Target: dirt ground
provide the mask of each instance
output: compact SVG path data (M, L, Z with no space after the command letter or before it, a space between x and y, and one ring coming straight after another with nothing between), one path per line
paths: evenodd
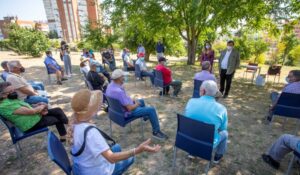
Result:
M211 175L250 175L254 174L261 175L276 175L283 174L287 168L288 161L290 160L290 155L285 158L279 171L276 171L268 166L262 161L261 156L271 143L282 134L286 133L295 134L296 123L296 119L289 119L283 129L282 125L285 121L279 117L275 119L272 128L264 124L264 117L266 114L270 103L269 96L270 92L276 90L281 90L284 85L284 79L293 67L284 67L282 73L280 83L268 83L263 87L259 87L242 78L244 69L238 70L233 81L232 88L229 98L225 99L221 99L218 101L227 107L229 120L228 129L229 135L228 150L223 160L217 165L213 165L208 173ZM141 154L136 157L136 162L125 174L145 175L196 174L197 169L199 174L203 174L206 162L199 159L191 161L187 158L187 153L179 150L177 156L176 172L172 172L173 147L176 133L177 125L176 113L181 113L192 94L193 84L193 75L200 70L199 65L191 66L187 66L180 62L175 62L171 59L170 64L174 74L174 79L182 80L183 84L183 88L178 98L165 97L161 98L158 95L158 91L149 86L149 79L146 86L144 82L138 82L135 84L132 76L125 85L128 93L132 96L144 98L147 104L155 107L159 116L160 124L163 131L171 138L163 143L153 139L153 143L161 144L162 148L160 152L156 154ZM26 163L25 167L21 167L20 162L17 158L14 147L11 142L9 134L4 126L0 124L0 175L7 175L21 174L28 175L52 175L65 174L48 158L46 143L46 134L37 135L21 142L23 149L23 158ZM43 58L34 58L23 56L18 56L10 52L0 52L0 61L18 59L26 69L25 77L29 80L43 81L46 85L46 89L51 97L50 103L52 107L61 107L69 117L71 114L70 101L73 94L79 90L86 87L79 71L79 53L72 53L71 58L75 75L61 86L47 84L47 77L45 68L43 62ZM132 125L132 132L128 126L125 129L113 124L113 137L125 150L136 146L143 141L140 132L140 122L136 121ZM106 132L109 133L109 120L106 112L99 112L99 114L94 120L96 124ZM151 137L151 125L147 121L145 131L145 138ZM261 74L267 72L267 66L262 66ZM57 53L54 53L55 58L62 64ZM49 128L57 134L55 127ZM122 65L119 59L118 66ZM298 170L294 168L295 175ZM100 58L98 53L95 58ZM68 151L69 146L65 145ZM126 129L127 135L124 135Z

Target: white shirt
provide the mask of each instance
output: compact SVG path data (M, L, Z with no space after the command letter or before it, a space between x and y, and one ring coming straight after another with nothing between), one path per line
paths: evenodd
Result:
M232 50L228 51L230 50L227 50L225 55L221 63L221 68L223 69L227 69L228 68L228 64L230 53L231 55Z
M145 61L143 61L140 59L138 59L135 64L138 64L142 72L143 71L147 71L147 69Z
M72 156L73 160L74 174L83 175L94 175L98 174L105 175L110 175L112 174L114 170L115 164L112 164L105 159L101 154L102 153L107 150L110 149L106 141L100 133L99 131L94 128L90 130L89 129L86 139L86 143L84 151L80 155L76 157ZM72 153L77 153L80 148L81 147L84 140L84 129L93 124L85 123L80 123L82 124L78 124L74 125L73 141L74 143L71 149Z
M85 73L87 75L90 70L90 67L87 61L86 63L85 61L84 65L86 66L80 67L80 71L81 73Z

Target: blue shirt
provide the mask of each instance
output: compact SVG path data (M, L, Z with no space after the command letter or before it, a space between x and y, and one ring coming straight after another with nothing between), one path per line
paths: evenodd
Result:
M227 130L227 122L228 124L227 115L227 111L225 107L221 104L217 102L216 101L214 97L208 96L202 96L199 98L191 98L188 102L185 109L185 116L208 124L214 124L215 126L214 141L214 147L218 145L219 143L219 137L220 139L219 133L220 131Z
M203 81L208 80L212 80L216 82L216 80L215 76L208 71L204 70L203 70L200 72L195 74L194 79L197 80Z
M44 63L46 64L49 70L49 73L54 73L57 71L52 69L48 66L50 65L54 66L56 69L61 70L61 68L54 58L52 57L47 56L45 59Z

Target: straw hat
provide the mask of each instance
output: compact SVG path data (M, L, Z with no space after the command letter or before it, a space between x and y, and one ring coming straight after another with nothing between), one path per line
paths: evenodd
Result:
M74 115L78 122L79 121L88 121L94 114L98 112L99 109L102 102L103 95L101 91L97 90L96 91L92 91L85 89L81 89L74 95L71 101L71 106L74 112Z

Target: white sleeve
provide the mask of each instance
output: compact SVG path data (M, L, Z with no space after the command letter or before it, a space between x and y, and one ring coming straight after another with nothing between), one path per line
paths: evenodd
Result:
M90 150L90 151L94 157L96 157L103 152L109 149L110 149L106 141L97 129L93 128L88 132L86 140L86 149Z

